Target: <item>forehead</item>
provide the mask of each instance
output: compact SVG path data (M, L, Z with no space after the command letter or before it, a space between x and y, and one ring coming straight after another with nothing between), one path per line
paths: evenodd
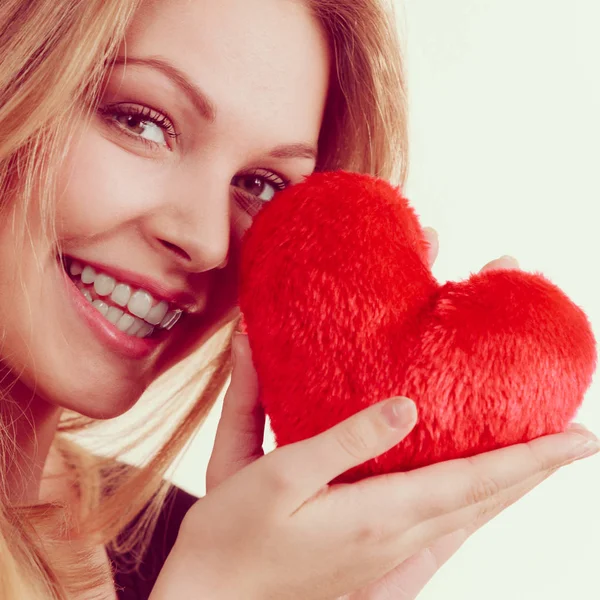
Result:
M329 78L329 59L327 42L320 25L306 4L297 0L144 0L128 33L124 49L129 56L165 58L179 68L210 97L218 109L218 119L247 120L250 115L256 124L269 121L275 126L285 126L290 135L303 135L319 126ZM230 123L240 128L243 122Z

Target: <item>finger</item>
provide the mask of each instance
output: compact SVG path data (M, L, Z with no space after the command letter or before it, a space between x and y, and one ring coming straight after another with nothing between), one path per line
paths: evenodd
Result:
M525 482L514 486L489 499L454 512L420 524L409 532L410 537L413 541L408 543L417 547L427 544L442 535L460 528L466 530L470 535L497 516L524 496L559 469L553 469L547 472L534 476Z
M472 514L456 514L456 521L458 529L454 529L454 524L447 523L441 529L440 524L430 521L427 533L421 534L426 538L432 539L428 546L399 565L390 575L390 584L394 581L402 582L399 594L391 596L374 596L371 600L413 600L441 567L457 552L471 535L526 495L553 474L558 469L554 469L534 476L525 481L502 492L499 497L488 502L478 510L475 518L471 520Z
M481 272L503 269L519 269L519 263L514 257L510 256L504 256L487 263L481 270Z
M402 578L405 582L401 594L393 596L394 600L414 600L436 573L464 544L470 535L465 529L459 529L443 536L435 541L430 545L402 563L397 569L397 576ZM389 600L393 600L390 595Z
M429 546L417 552L394 568L378 580L357 591L339 598L338 600L415 600L426 585L440 568L455 554L468 538L468 533L464 530L458 530L433 541Z
M232 357L234 364L230 385L224 397L223 407L216 435L215 442L207 470L207 492L211 489L264 454L263 447L265 423L265 414L259 399L259 387L251 356L251 349L246 335L236 334L232 340Z
M368 595L359 595L356 600L415 600L426 585L443 565L458 551L468 538L468 531L461 529L445 535L434 541L428 546L416 553L389 573L369 591Z
M541 437L527 443L515 445L472 457L440 463L404 474L400 495L413 509L412 514L413 522L417 523L448 514L493 498L505 490L564 465L597 452L600 448L597 439L589 432L568 431L563 433ZM428 491L427 500L423 502L424 490Z
M465 527L470 536L509 507L525 496L555 473L559 469L551 469L551 470L534 476L519 484L501 492L501 493L495 502L488 502L488 506L484 506L476 513L475 518L468 523Z
M430 267L434 264L439 252L439 238L438 234L436 230L430 227L427 227L423 229L424 236L429 245L427 256L428 258L428 263Z
M567 430L567 432L538 438L526 444L519 444L471 457L439 463L408 472L375 477L362 482L353 488L353 493L361 495L360 501L363 506L378 506L377 514L364 513L369 529L383 531L391 538L408 529L416 528L431 520L442 517L448 518L444 531L440 530L433 538L461 527L453 515L462 509L475 506L487 500L498 499L501 492L537 476L542 476L564 464L598 451L598 441L592 433ZM347 495L342 497L343 490L333 490L332 499L349 503ZM424 547L420 538L418 548ZM391 522L396 528L389 527ZM478 509L473 509L474 516Z
M444 536L453 535L444 532L448 531L455 532L455 526L467 536L470 536L509 507L525 496L559 469L556 468L536 475L502 492L493 498L473 507L468 507L453 514L452 523L447 518L445 523L434 520L422 524L427 531L419 534L426 539L438 539L440 535ZM443 520L444 516L438 519Z
M535 476L502 492L498 501L482 507L474 520L469 521L470 515L456 515L459 529L453 529L448 533L439 533L452 528L453 524L445 523L441 528L439 524L430 521L426 531L412 531L415 547L425 543L429 544L400 564L377 583L351 600L414 600L439 569L454 555L471 535L507 508L523 497L553 473L556 469ZM407 542L406 537L403 542Z
M265 495L286 493L287 501L282 498L282 506L289 503L293 510L308 499L312 497L336 477L350 469L382 454L400 442L410 433L417 421L417 414L414 402L406 398L395 398L375 404L356 414L319 435L297 443L282 447L265 457L262 484Z
M472 491L467 494L468 500L453 505L462 507L444 512L437 505L435 510L440 514L430 519L425 518L417 522L407 523L401 518L395 532L387 525L386 538L390 543L387 553L417 553L429 546L442 536L446 536L458 530L463 530L470 535L525 495L555 472L564 463L573 462L572 444L569 450L556 460L554 466L545 470L538 471L529 477L488 496L487 487L485 493L475 501ZM371 522L370 526L374 531L383 530L384 525L381 521L381 510L378 517L379 523ZM430 504L427 495L422 492L420 498L422 504ZM436 486L430 485L428 491L432 492ZM476 484L474 487L479 493L480 487ZM576 441L574 447L581 447ZM403 514L410 512L404 509ZM587 456L589 451L582 453ZM444 485L439 480L438 485Z

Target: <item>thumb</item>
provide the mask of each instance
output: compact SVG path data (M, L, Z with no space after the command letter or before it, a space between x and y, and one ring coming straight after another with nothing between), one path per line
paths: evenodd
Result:
M354 415L322 433L308 439L282 447L267 456L271 469L276 473L293 473L292 484L288 489L289 500L291 504L304 501L317 493L334 479L348 470L382 454L401 442L415 426L417 419L417 410L414 402L407 398L398 397L376 404Z
M233 368L230 385L224 397L223 406L213 449L207 470L206 483L207 492L215 488L228 478L264 454L263 449L265 422L265 414L259 400L259 387L251 356L251 351L247 336L243 334L235 334L232 340L232 352Z

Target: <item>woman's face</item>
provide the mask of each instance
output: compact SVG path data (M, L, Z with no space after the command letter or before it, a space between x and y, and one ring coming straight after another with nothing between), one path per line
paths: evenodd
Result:
M236 315L238 242L255 214L279 189L299 181L313 170L329 75L329 60L325 36L304 3L288 0L147 0L136 16L107 84L100 111L86 127L82 118L76 141L59 173L60 189L56 218L59 241L65 255L65 264L59 263L57 248L44 247L37 218L28 220L34 247L16 256L9 222L0 226L0 263L12 265L17 259L23 271L23 281L14 281L10 269L0 269L0 326L3 330L2 359L26 386L50 402L96 418L110 418L127 410L159 374L200 344L219 322Z

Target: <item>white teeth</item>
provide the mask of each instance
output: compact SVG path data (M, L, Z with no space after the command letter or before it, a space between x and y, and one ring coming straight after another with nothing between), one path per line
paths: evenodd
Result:
M143 324L143 321L139 319L134 317L133 320L134 322L126 332L129 335L133 336L139 331Z
M142 326L141 327L135 335L140 338L148 337L153 331L154 327L146 322L142 322Z
M70 270L71 275L76 276L77 276L81 274L83 270L83 266L79 263L75 261L73 261L70 266L69 272Z
M123 284L117 284L113 291L111 295L111 300L117 304L121 306L126 306L128 303L131 296L131 290L130 286Z
M169 330L176 324L181 316L182 311L178 310L168 312L160 324L160 327Z
M115 307L110 306L108 310L106 317L108 321L115 325L117 324L117 323L123 315L124 313L123 311Z
M91 302L93 307L101 313L106 319L117 327L121 331L129 335L141 338L147 337L154 331L154 327L144 321L124 312L116 307L110 306L101 300L97 299L92 302L91 293L87 290L82 290L82 294Z
M102 315L106 317L107 313L108 313L109 307L106 303L100 300L96 300L92 302L92 306L94 306Z
M112 293L115 288L116 284L116 280L108 275L103 274L99 274L96 278L94 282L94 288L96 292L99 296L107 296Z
M135 319L134 317L126 313L125 312L116 324L118 329L123 332L127 331L134 323Z
M128 310L134 315L144 320L149 313L152 306L153 300L152 296L143 290L137 290L131 297L127 305Z
M148 314L144 317L146 321L153 325L157 325L161 323L168 311L169 306L166 302L162 301L153 307L152 307Z
M83 270L81 276L81 281L85 284L91 284L95 281L97 274L95 270L91 266L86 266Z
M69 273L74 277L80 277L73 282L83 295L106 319L120 330L132 336L143 338L152 334L155 326L169 330L176 324L182 315L183 311L178 309L169 311L169 304L165 301L157 301L145 290L139 289L135 291L128 285L119 283L112 277L103 273L99 273L92 267L73 260L68 267ZM123 310L109 304L107 296L116 305L123 307ZM94 300L91 291L102 298Z

